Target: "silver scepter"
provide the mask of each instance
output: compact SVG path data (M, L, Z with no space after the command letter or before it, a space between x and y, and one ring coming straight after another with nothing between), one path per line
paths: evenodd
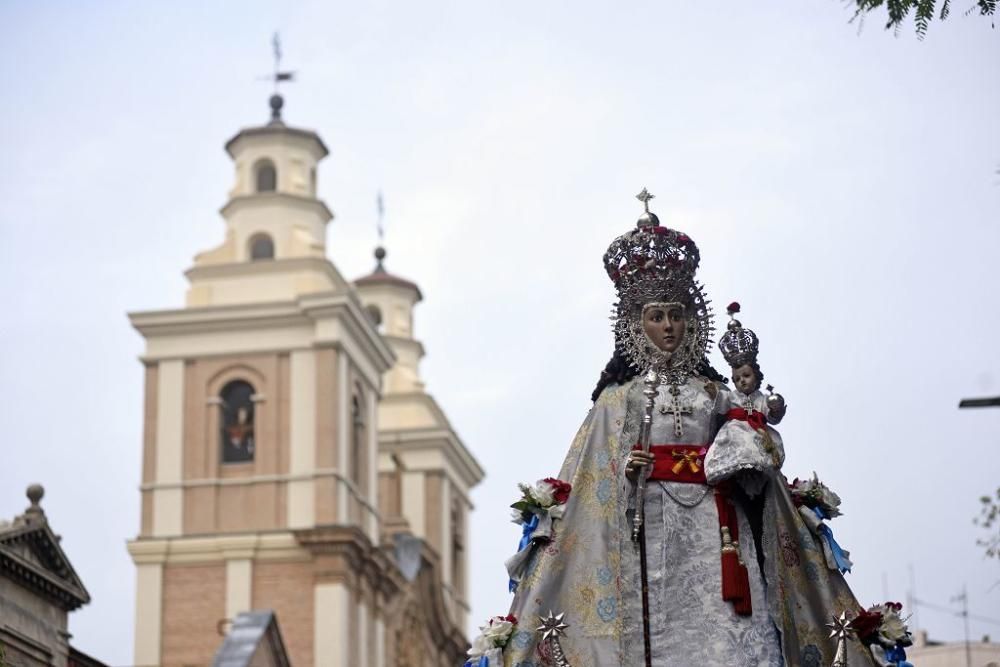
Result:
M659 377L655 370L650 369L645 376L643 394L646 398L646 403L644 411L639 443L643 454L649 454L650 446L652 419L655 399L658 393ZM632 539L637 542L640 538L644 519L644 494L648 472L644 468L637 477L636 498L636 503L633 526Z

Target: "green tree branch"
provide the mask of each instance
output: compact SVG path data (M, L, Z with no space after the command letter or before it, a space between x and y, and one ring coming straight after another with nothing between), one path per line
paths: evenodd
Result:
M860 18L883 6L887 8L888 20L884 28L898 31L903 23L912 13L918 38L923 39L935 15L940 20L948 19L951 8L951 0L941 0L938 7L939 0L847 0L855 5L855 13L852 20ZM965 15L976 13L982 16L994 16L997 8L997 0L975 0L965 13Z

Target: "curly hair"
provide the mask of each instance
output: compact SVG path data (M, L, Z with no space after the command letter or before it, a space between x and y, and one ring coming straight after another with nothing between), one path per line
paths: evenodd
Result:
M595 402L607 386L614 384L623 385L638 375L640 371L625 356L620 347L616 344L615 349L611 358L601 373L596 386L591 396L591 400ZM728 379L721 374L712 366L707 357L703 357L696 370L698 374L717 382L728 383Z
M731 369L735 372L735 369L744 365L748 365L751 367L755 374L758 385L759 386L763 384L764 375L760 367L758 362L756 360L750 363L744 363L736 365L731 365Z

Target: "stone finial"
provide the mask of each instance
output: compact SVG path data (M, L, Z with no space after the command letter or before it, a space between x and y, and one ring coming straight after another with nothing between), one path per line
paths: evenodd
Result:
M283 124L281 115L281 111L284 104L282 96L278 94L273 94L269 100L269 104L271 111L271 117L270 124Z
M35 483L28 486L26 491L26 495L31 503L31 505L26 509L25 514L32 515L44 515L44 512L40 506L40 502L44 495L44 487L40 484Z

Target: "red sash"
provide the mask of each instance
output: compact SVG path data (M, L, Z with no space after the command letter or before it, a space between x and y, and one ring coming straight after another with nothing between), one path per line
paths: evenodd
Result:
M708 444L667 444L663 445L650 445L650 452L656 457L649 479L661 481L671 481L701 484L707 484L704 469L704 459L708 449Z
M763 413L755 410L748 411L743 408L733 408L728 411L726 415L727 420L735 420L746 421L754 430L766 430L766 418Z
M739 532L737 517L735 510L726 492L725 485L715 487L715 498L719 520L721 545L722 595L723 599L732 603L735 613L741 616L750 616L752 612L748 574L746 567L740 557L738 540ZM656 457L648 480L671 481L707 485L704 469L704 458L708 451L709 444L666 444L650 446L649 451ZM756 416L763 418L763 414L755 411L748 416L746 410L735 409L730 411L728 418L746 420L754 426L752 419ZM742 418L732 414L738 411L743 414ZM633 449L640 449L638 445Z

